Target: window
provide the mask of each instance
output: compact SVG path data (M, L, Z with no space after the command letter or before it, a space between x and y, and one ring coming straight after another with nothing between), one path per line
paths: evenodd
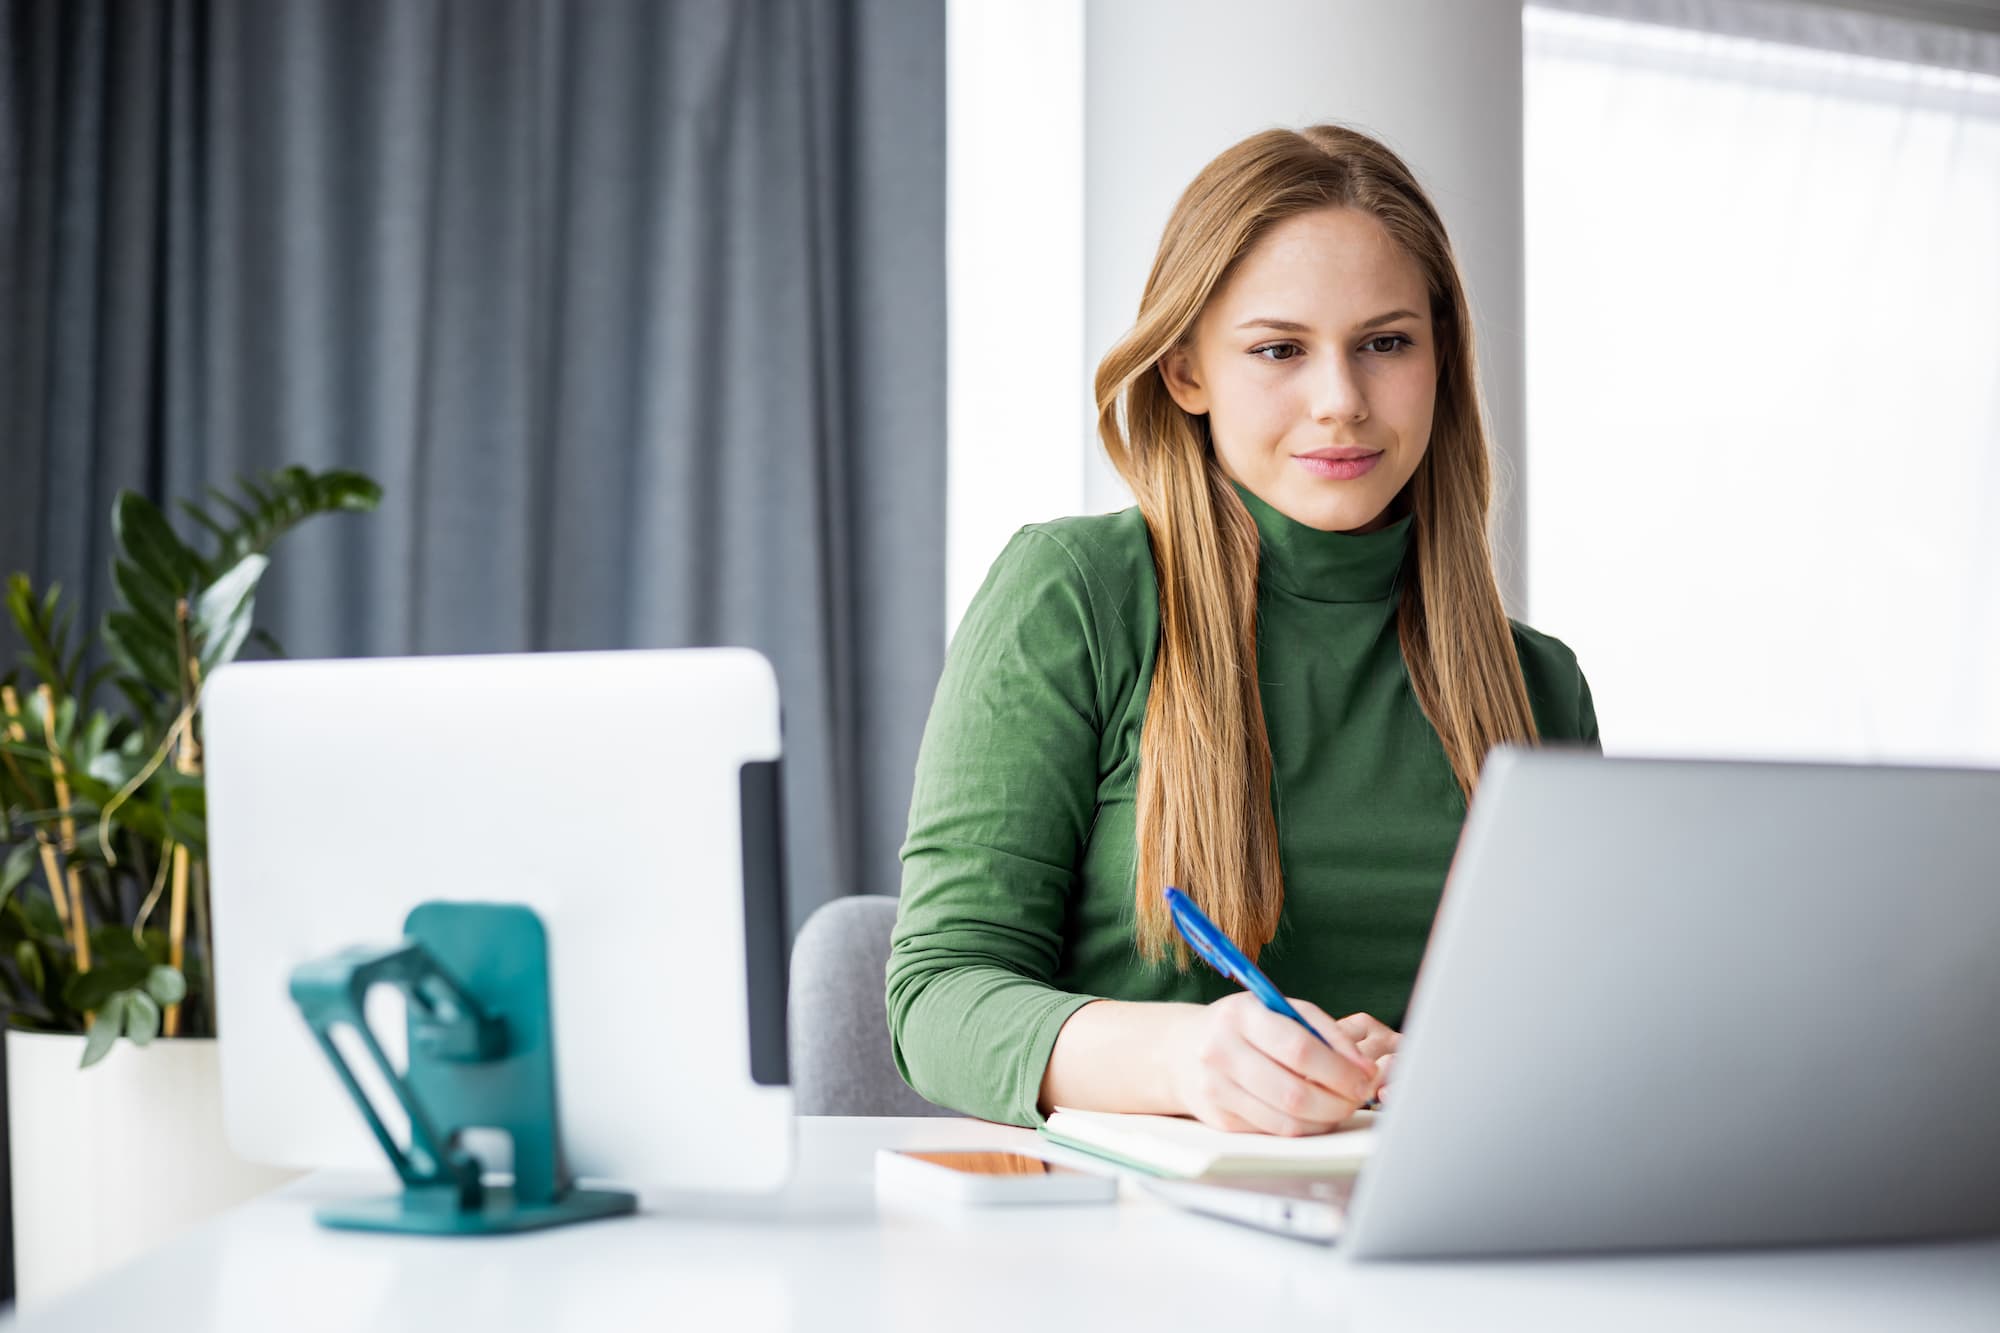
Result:
M2000 763L2000 76L1531 7L1524 16L1529 441L1526 483L1530 617L1579 652L1611 752Z

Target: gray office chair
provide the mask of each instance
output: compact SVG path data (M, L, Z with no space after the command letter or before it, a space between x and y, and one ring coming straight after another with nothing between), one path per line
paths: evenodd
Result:
M813 912L793 944L789 986L789 1059L796 1110L800 1115L954 1115L925 1100L904 1082L894 1064L887 1025L885 974L898 900L873 894L834 899Z

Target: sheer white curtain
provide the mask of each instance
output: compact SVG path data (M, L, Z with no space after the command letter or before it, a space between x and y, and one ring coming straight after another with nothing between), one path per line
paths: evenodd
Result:
M1530 6L1524 13L1528 389L1527 511L1530 619L1575 647L1595 692L1608 751L2000 763L2000 76Z

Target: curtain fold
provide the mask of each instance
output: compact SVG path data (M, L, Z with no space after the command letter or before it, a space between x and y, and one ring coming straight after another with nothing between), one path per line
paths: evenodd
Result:
M830 895L891 887L923 713L943 655L944 6L924 0L587 0L14 0L0 42L0 292L0 564L71 589L90 624L107 608L111 498L125 486L169 499L287 463L361 468L386 486L381 513L315 521L277 549L259 617L295 657L749 644L773 658L785 699L792 925ZM523 710L560 726L562 700Z

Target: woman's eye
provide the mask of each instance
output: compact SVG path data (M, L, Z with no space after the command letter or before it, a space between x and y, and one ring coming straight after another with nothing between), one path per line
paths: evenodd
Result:
M1385 335L1371 340L1363 346L1382 354L1392 354L1407 346L1414 346L1413 341L1404 335ZM1389 344L1381 347L1380 344Z
M1267 353L1298 353L1302 350L1296 344L1288 343L1281 343L1267 345L1254 349L1252 354L1274 361L1282 361L1295 359L1293 355L1276 355L1266 356Z

